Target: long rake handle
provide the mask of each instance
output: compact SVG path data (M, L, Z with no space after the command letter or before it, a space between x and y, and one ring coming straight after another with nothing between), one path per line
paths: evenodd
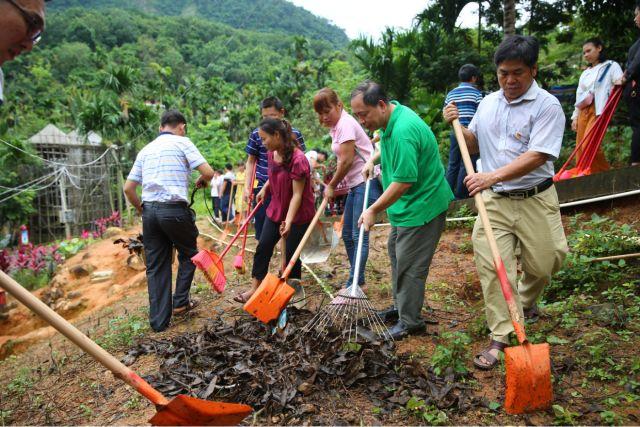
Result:
M130 369L89 338L61 316L24 288L4 272L0 271L0 286L7 291L28 308L35 313L88 354L108 369L116 376L131 386L157 406L164 406L169 403L168 399L150 385Z
M353 280L351 286L351 296L355 296L357 290L359 279L360 267L362 256L363 243L364 239L365 228L364 223L360 226L359 233L355 262ZM370 186L371 180L367 178L365 186L365 190L363 206L363 212L367 209Z
M257 169L257 161L253 167L251 183L248 203L246 211L247 213L247 219L250 219L249 215L249 211L252 205L254 198L254 186ZM248 227L245 227L245 231L243 237L242 246L240 254L241 257L244 257L248 232Z
M492 254L495 269L500 282L502 292L506 302L518 341L523 345L527 340L523 320L520 315L515 301L513 296L511 284L508 279L505 267L500 255L482 196L481 191L475 194L474 198ZM462 129L459 119L455 119L452 123L458 144L468 176L474 173L473 167Z
M286 268L282 274L282 279L286 280L290 274L304 247L309 238L313 231L329 200L325 197L322 202L307 229L294 253L291 258Z
M262 206L263 202L261 199L256 205L252 211L249 214L245 220L234 236L224 249L219 258L222 259L229 251L232 247L235 242L239 237L245 229L247 229L248 225L253 217L256 213L258 209Z

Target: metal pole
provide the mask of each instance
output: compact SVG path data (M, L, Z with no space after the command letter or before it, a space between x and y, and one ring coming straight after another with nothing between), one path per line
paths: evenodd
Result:
M66 189L65 174L61 174L59 180L60 191L62 215L62 220L64 224L65 229L65 233L66 239L71 239L71 230L69 222L67 221L66 214L67 210Z

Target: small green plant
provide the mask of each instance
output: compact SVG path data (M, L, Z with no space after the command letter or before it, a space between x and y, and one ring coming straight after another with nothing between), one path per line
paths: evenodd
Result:
M96 339L97 343L107 350L112 350L132 345L135 338L140 336L150 329L147 320L137 315L122 316L110 319L107 330L103 336Z
M406 405L407 412L413 416L425 422L429 425L445 425L448 421L448 415L433 405L427 405L424 400L412 396Z
M89 417L93 416L94 412L90 407L84 404L80 404L79 407L85 417Z
M38 272L28 269L23 269L11 273L11 277L25 288L31 291L39 289L44 287L48 285L50 278L50 274L46 271L42 271Z
M440 375L450 368L455 372L463 374L467 372L464 356L467 352L467 347L471 342L471 338L466 334L462 332L446 332L441 335L445 342L444 345L437 345L431 359L431 364L436 375Z
M18 372L15 378L7 385L7 389L11 392L15 394L20 397L24 395L28 389L32 387L34 383L32 376L31 378L31 373L30 368L22 367Z
M134 395L126 401L124 406L126 409L131 410L140 408L141 401L139 396L138 395Z
M3 427L8 424L11 424L11 419L12 411L10 410L0 410L0 423Z
M448 222L448 226L451 228L455 228L472 229L474 225L477 214L464 203L453 215L454 218L461 218L474 217L471 219L464 220L462 221Z
M618 425L622 424L620 417L614 412L610 410L607 410L600 413L600 417L602 420L604 424L611 425Z
M554 425L576 425L576 419L581 415L564 408L559 405L553 405L552 407L554 414Z

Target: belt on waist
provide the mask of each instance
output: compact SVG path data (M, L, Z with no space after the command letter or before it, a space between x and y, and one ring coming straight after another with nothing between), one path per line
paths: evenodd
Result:
M507 191L503 192L496 192L498 195L512 199L516 199L520 200L528 198L540 193L550 188L553 184L553 178L549 178L534 187L528 189Z
M144 202L143 203L143 207L146 206L152 206L171 207L187 207L188 203L184 201L161 202L157 201L146 201Z

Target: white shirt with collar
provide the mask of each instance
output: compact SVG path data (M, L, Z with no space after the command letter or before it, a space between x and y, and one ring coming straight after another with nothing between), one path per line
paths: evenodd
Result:
M492 172L511 163L517 158L528 151L534 151L550 155L549 159L542 165L524 176L493 185L493 190L498 192L528 189L537 185L554 175L553 161L557 159L560 152L565 126L565 117L560 103L557 98L539 87L534 80L527 92L519 98L509 102L505 97L502 89L487 96L480 103L477 111L468 128L476 137L479 145L481 164L481 172Z
M580 77L578 87L576 91L576 100L581 100L585 96L586 92L591 91L594 95L595 112L596 116L601 115L608 100L615 82L623 75L623 71L618 63L614 61L606 61L584 70ZM580 110L576 107L572 115L572 120L577 119ZM598 82L601 78L603 80Z

